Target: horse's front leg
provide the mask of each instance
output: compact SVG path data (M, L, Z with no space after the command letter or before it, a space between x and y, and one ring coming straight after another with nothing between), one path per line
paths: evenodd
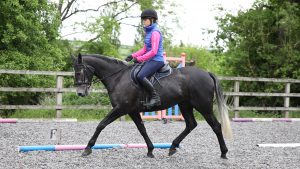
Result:
M109 124L115 120L123 115L119 109L118 107L114 107L109 114L101 121L97 127L95 132L89 141L87 145L87 146L82 154L82 156L86 156L92 153L92 149L90 149L94 146L97 139L101 131Z
M153 144L150 139L148 135L147 134L146 129L139 113L130 113L129 115L132 119L136 125L139 131L143 137L147 145L148 149L148 151L147 156L151 158L154 158L153 151L154 147Z

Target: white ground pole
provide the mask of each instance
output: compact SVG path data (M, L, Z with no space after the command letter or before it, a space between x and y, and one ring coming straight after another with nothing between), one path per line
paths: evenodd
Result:
M274 143L270 144L257 144L258 147L299 147L300 149L300 143Z

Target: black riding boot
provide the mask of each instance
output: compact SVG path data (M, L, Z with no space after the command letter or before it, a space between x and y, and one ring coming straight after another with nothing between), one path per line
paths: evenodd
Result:
M148 108L152 108L150 107L161 105L160 97L159 96L153 86L151 82L145 77L142 81L142 84L147 91L148 92L150 93L151 97L150 101L149 101L143 105L146 106Z

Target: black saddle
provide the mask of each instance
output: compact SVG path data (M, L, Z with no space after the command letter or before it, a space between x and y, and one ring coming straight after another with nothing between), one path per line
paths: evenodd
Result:
M172 72L172 69L168 63L166 63L162 68L158 70L155 74L148 78L153 85L157 82L159 83L159 79L161 79L161 78L169 76ZM137 77L137 75L141 69L144 64L145 63L137 63L139 64L135 64L131 71L130 75L133 82L138 85L141 85L138 80Z

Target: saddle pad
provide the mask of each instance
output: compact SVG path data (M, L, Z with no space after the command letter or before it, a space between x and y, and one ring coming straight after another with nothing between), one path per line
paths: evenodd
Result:
M147 79L150 79L150 81L153 85L157 82L159 82L159 79L169 76L172 72L172 68L167 64L165 64L160 70L150 77ZM141 69L144 63L138 63L140 64L135 64L132 69L130 74L132 81L136 84L141 86L142 85L138 82L137 75Z

